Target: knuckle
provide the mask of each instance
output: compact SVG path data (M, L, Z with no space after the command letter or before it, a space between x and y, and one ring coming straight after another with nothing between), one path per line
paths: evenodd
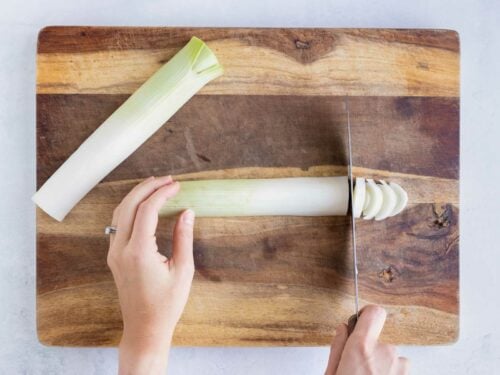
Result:
M386 310L383 307L376 305L374 306L373 307L373 312L375 316L386 318L387 314Z
M369 343L367 339L365 338L359 338L355 341L354 346L354 348L357 353L362 357L367 359L370 355L370 351L371 352Z
M153 207L152 203L148 200L146 200L139 204L139 210L144 213L149 212Z
M384 347L384 351L390 359L391 358L396 359L396 347L392 345L389 345L385 344Z
M380 306L376 305L368 305L362 309L361 313L362 317L363 315L367 318L371 320L379 318L384 318L385 320L386 314L386 310Z
M117 263L116 257L113 252L109 251L107 257L107 263L108 267L112 270L114 269Z

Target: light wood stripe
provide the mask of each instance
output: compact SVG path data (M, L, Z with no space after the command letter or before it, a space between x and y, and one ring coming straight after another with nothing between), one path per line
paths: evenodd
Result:
M199 92L203 95L219 94L234 95L338 95L377 96L440 96L459 97L459 56L457 52L425 46L418 46L401 43L382 43L352 36L343 35L338 38L335 49L311 63L302 63L275 49L248 45L237 39L214 40L208 43L216 54L225 69L225 74ZM42 53L38 55L37 68L37 92L45 94L131 94L163 64L175 54L178 47L152 50L117 50L80 53Z

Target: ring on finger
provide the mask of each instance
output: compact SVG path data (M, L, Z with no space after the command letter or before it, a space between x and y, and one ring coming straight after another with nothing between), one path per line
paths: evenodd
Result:
M104 230L104 233L107 235L115 234L117 231L117 227L112 225L108 226L106 226Z

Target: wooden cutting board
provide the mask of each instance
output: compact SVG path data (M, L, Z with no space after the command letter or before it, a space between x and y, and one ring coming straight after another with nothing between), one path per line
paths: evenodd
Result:
M116 290L106 260L108 241L102 230L110 221L113 209L135 183L151 175L173 174L179 179L298 176L325 176L346 174L344 94L349 94L353 137L355 175L387 179L401 184L409 193L409 206L403 214L382 222L358 222L360 295L362 304L375 303L384 305L390 314L382 336L388 343L437 344L454 342L458 337L459 285L459 42L457 33L445 30L166 28L47 27L39 33L37 61L37 184L38 188L100 123L195 34L208 43L225 68L225 75L205 87L141 147L85 197L61 224L37 209L37 323L39 339L45 344L71 346L110 346L119 343L122 325ZM349 219L345 217L198 218L195 230L195 253L196 273L191 295L174 340L176 345L236 345L240 346L329 345L336 325L345 321L354 312ZM160 248L169 254L172 219L161 219L159 230Z

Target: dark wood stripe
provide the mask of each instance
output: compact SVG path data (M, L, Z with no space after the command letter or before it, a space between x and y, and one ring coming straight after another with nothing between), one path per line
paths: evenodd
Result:
M80 53L107 50L180 48L193 36L197 36L207 42L224 39L234 39L252 46L271 48L286 54L303 63L311 63L336 48L341 38L346 36L389 43L401 43L442 49L458 52L459 46L458 36L456 32L444 30L426 30L410 29L406 30L386 29L275 29L263 28L259 29L225 28L178 28L96 27L47 27L40 31L38 41L38 53Z
M46 235L40 232L37 236L37 294L39 295L56 290L67 288L84 284L97 284L101 282L112 282L113 279L106 262L109 239L105 236L99 236L95 233L88 236L75 236L70 234L56 235Z
M211 95L194 97L163 127L107 177L106 181L141 178L153 175L190 173L199 170L211 170L244 167L298 167L306 169L318 165L346 165L345 133L346 121L343 97L260 96L221 96ZM355 166L429 176L458 179L459 167L459 130L458 126L459 102L456 98L400 97L352 97L350 101L354 153L353 160ZM127 95L37 95L37 183L39 187L110 114L125 101Z

